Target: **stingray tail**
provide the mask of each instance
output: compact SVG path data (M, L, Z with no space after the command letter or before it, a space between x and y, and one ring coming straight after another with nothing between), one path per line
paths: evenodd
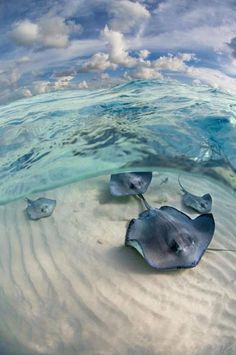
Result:
M210 251L214 251L229 252L236 252L236 249L228 249L214 248L208 248L206 249Z
M29 204L31 204L33 201L30 199L26 197L23 199Z
M148 210L152 208L142 194L138 194L138 196L143 202L145 206Z
M185 194L187 192L184 188L180 181L180 173L178 176L178 182L181 189Z

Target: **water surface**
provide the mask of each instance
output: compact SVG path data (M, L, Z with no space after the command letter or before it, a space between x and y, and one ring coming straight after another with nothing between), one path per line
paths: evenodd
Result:
M46 190L85 178L118 171L150 169L154 170L160 167L175 167L189 171L203 172L225 180L234 187L235 183L236 153L236 110L235 97L225 92L205 86L192 86L173 81L142 80L134 81L107 89L68 91L50 93L20 100L0 108L0 203L4 203L27 195L31 192Z

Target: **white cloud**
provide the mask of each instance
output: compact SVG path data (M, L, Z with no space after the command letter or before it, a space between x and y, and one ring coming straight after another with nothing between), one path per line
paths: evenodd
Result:
M160 32L176 30L190 29L206 25L214 27L225 25L233 23L236 17L235 13L232 9L232 0L226 0L223 2L216 0L207 1L203 0L194 1L184 0L165 0L164 2L160 2L157 6L156 11L153 12L153 26L157 25Z
M26 46L30 46L35 43L38 39L39 33L39 26L35 23L32 22L28 20L24 20L14 24L11 33L10 31L10 36L11 38L16 44Z
M70 86L70 82L74 77L71 75L67 75L69 76L61 76L58 80L53 83L53 89L55 90L59 90L67 88Z
M69 42L69 36L71 32L81 32L81 25L75 24L72 20L65 24L65 19L59 16L51 16L47 15L39 18L37 22L33 23L32 21L26 20L13 24L12 30L9 34L11 39L18 45L25 46L38 46L44 48L50 47L59 48L63 48L67 46Z
M39 36L38 40L41 45L45 47L56 47L58 48L67 46L69 39L69 29L67 25L65 24L65 20L62 18L58 16L50 17L45 16L40 19L38 23L39 29Z
M232 0L226 0L222 2L218 0L205 1L205 0L192 1L186 0L166 0L157 3L156 10L152 12L152 16L147 27L146 27L143 40L146 48L151 49L157 48L164 49L193 50L210 49L216 51L225 49L227 41L229 42L236 30L236 14ZM150 46L148 46L147 39Z
M107 42L107 46L109 57L110 62L114 64L116 64L123 65L127 67L131 67L135 65L136 64L136 60L130 56L129 55L127 49L126 43L123 35L121 32L110 30L107 25L103 30L102 35L103 33L103 37Z
M87 61L82 65L81 70L84 71L104 71L108 69L113 69L113 70L117 69L120 64L126 67L133 67L137 64L137 59L130 56L127 50L126 43L123 34L117 31L111 30L106 26L102 32L102 36L106 43L107 53L99 52L93 55L92 58Z
M173 71L185 72L188 67L186 63L196 58L192 53L183 53L176 56L170 55L161 57L155 60L146 60L150 53L148 50L144 49L140 50L137 57L132 56L128 51L126 42L122 33L109 29L107 25L102 32L102 36L106 41L107 53L99 52L95 54L88 60L84 63L79 71L89 72L90 71L105 71L108 69L116 69L122 66L126 68L129 68L133 71L125 74L125 78L146 79L161 78L163 77L160 71L166 70Z
M195 59L194 55L190 53L183 53L176 56L171 55L165 56L163 56L152 62L152 66L158 69L159 70L165 70L178 71L182 72L186 70L187 67L185 63Z
M142 24L144 21L150 17L150 13L145 7L145 6L137 2L133 2L128 0L123 0L119 1L110 1L108 11L112 18L109 23L110 26L113 30L118 31L122 30L122 32L127 32L131 29L137 26Z
M45 81L41 80L42 81L36 81L32 83L32 86L31 91L32 95L34 95L46 93L50 91L50 83L49 81Z
M161 73L159 72L154 68L147 67L141 66L139 67L138 67L136 71L131 75L133 79L163 79L163 77Z
M163 75L162 75L161 71L176 71L184 73L188 69L188 65L186 63L196 58L192 53L181 53L176 56L170 55L161 57L157 59L152 61L143 59L142 57L137 61L135 69L132 73L129 74L132 78L137 79L163 79Z
M236 94L236 79L229 76L225 74L218 70L207 68L201 67L197 68L193 67L187 67L185 73L190 77L192 77L215 88L220 88L225 90L233 94Z
M25 97L32 97L33 96L30 90L26 88L22 88L22 96Z
M78 88L81 89L87 89L88 88L88 84L86 80L84 80L78 84Z
M117 64L110 63L109 56L107 53L103 53L99 52L94 55L93 55L91 59L86 62L82 65L82 71L88 72L91 71L104 71L110 68L112 69L116 69L117 68Z
M143 49L139 51L139 58L144 59L146 59L150 54L150 52L148 50L144 49Z
M162 50L194 50L192 51L209 50L219 51L221 50L225 51L227 44L236 32L236 26L228 26L228 25L217 27L212 27L205 25L205 26L193 28L194 29L182 30L177 29L172 31L168 30L162 33L158 34L155 33L150 35L146 35L142 37L138 37L130 38L129 42L133 49L141 49L144 47L151 51Z

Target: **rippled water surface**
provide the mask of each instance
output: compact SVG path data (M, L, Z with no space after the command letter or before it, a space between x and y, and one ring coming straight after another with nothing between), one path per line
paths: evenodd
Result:
M22 100L0 107L0 204L28 195L28 193L48 189L88 177L119 171L151 168L166 167L175 167L189 171L203 172L222 179L235 188L236 148L236 102L234 97L224 92L204 86L191 86L176 82L151 80L153 81L135 81L107 89L93 90L66 91L46 94Z

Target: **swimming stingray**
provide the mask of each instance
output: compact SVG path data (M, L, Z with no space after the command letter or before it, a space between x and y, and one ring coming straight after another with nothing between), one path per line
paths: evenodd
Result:
M163 206L159 209L150 207L142 195L140 195L147 209L144 212L140 213L138 218L130 221L125 238L125 245L132 246L142 255L149 265L157 269L163 270L167 269L190 268L195 267L199 262L202 256L206 250L213 237L215 226L214 218L212 214L204 214L199 216L193 220L181 211L169 206Z
M110 182L109 187L110 185L110 191L112 195L119 196L124 196L142 194L146 191L152 179L152 172L130 172L128 173L123 173L115 174L111 175Z
M26 199L28 205L26 209L27 216L32 220L37 220L45 217L49 217L53 212L55 208L56 204L56 200L49 199L45 198L39 198L36 200L34 200L34 201L27 198Z
M212 205L212 198L210 194L208 193L202 196L197 196L188 192L182 185L180 181L180 179L178 176L178 181L182 191L183 191L184 194L182 198L183 204L187 207L189 207L200 213L207 213L211 211Z

